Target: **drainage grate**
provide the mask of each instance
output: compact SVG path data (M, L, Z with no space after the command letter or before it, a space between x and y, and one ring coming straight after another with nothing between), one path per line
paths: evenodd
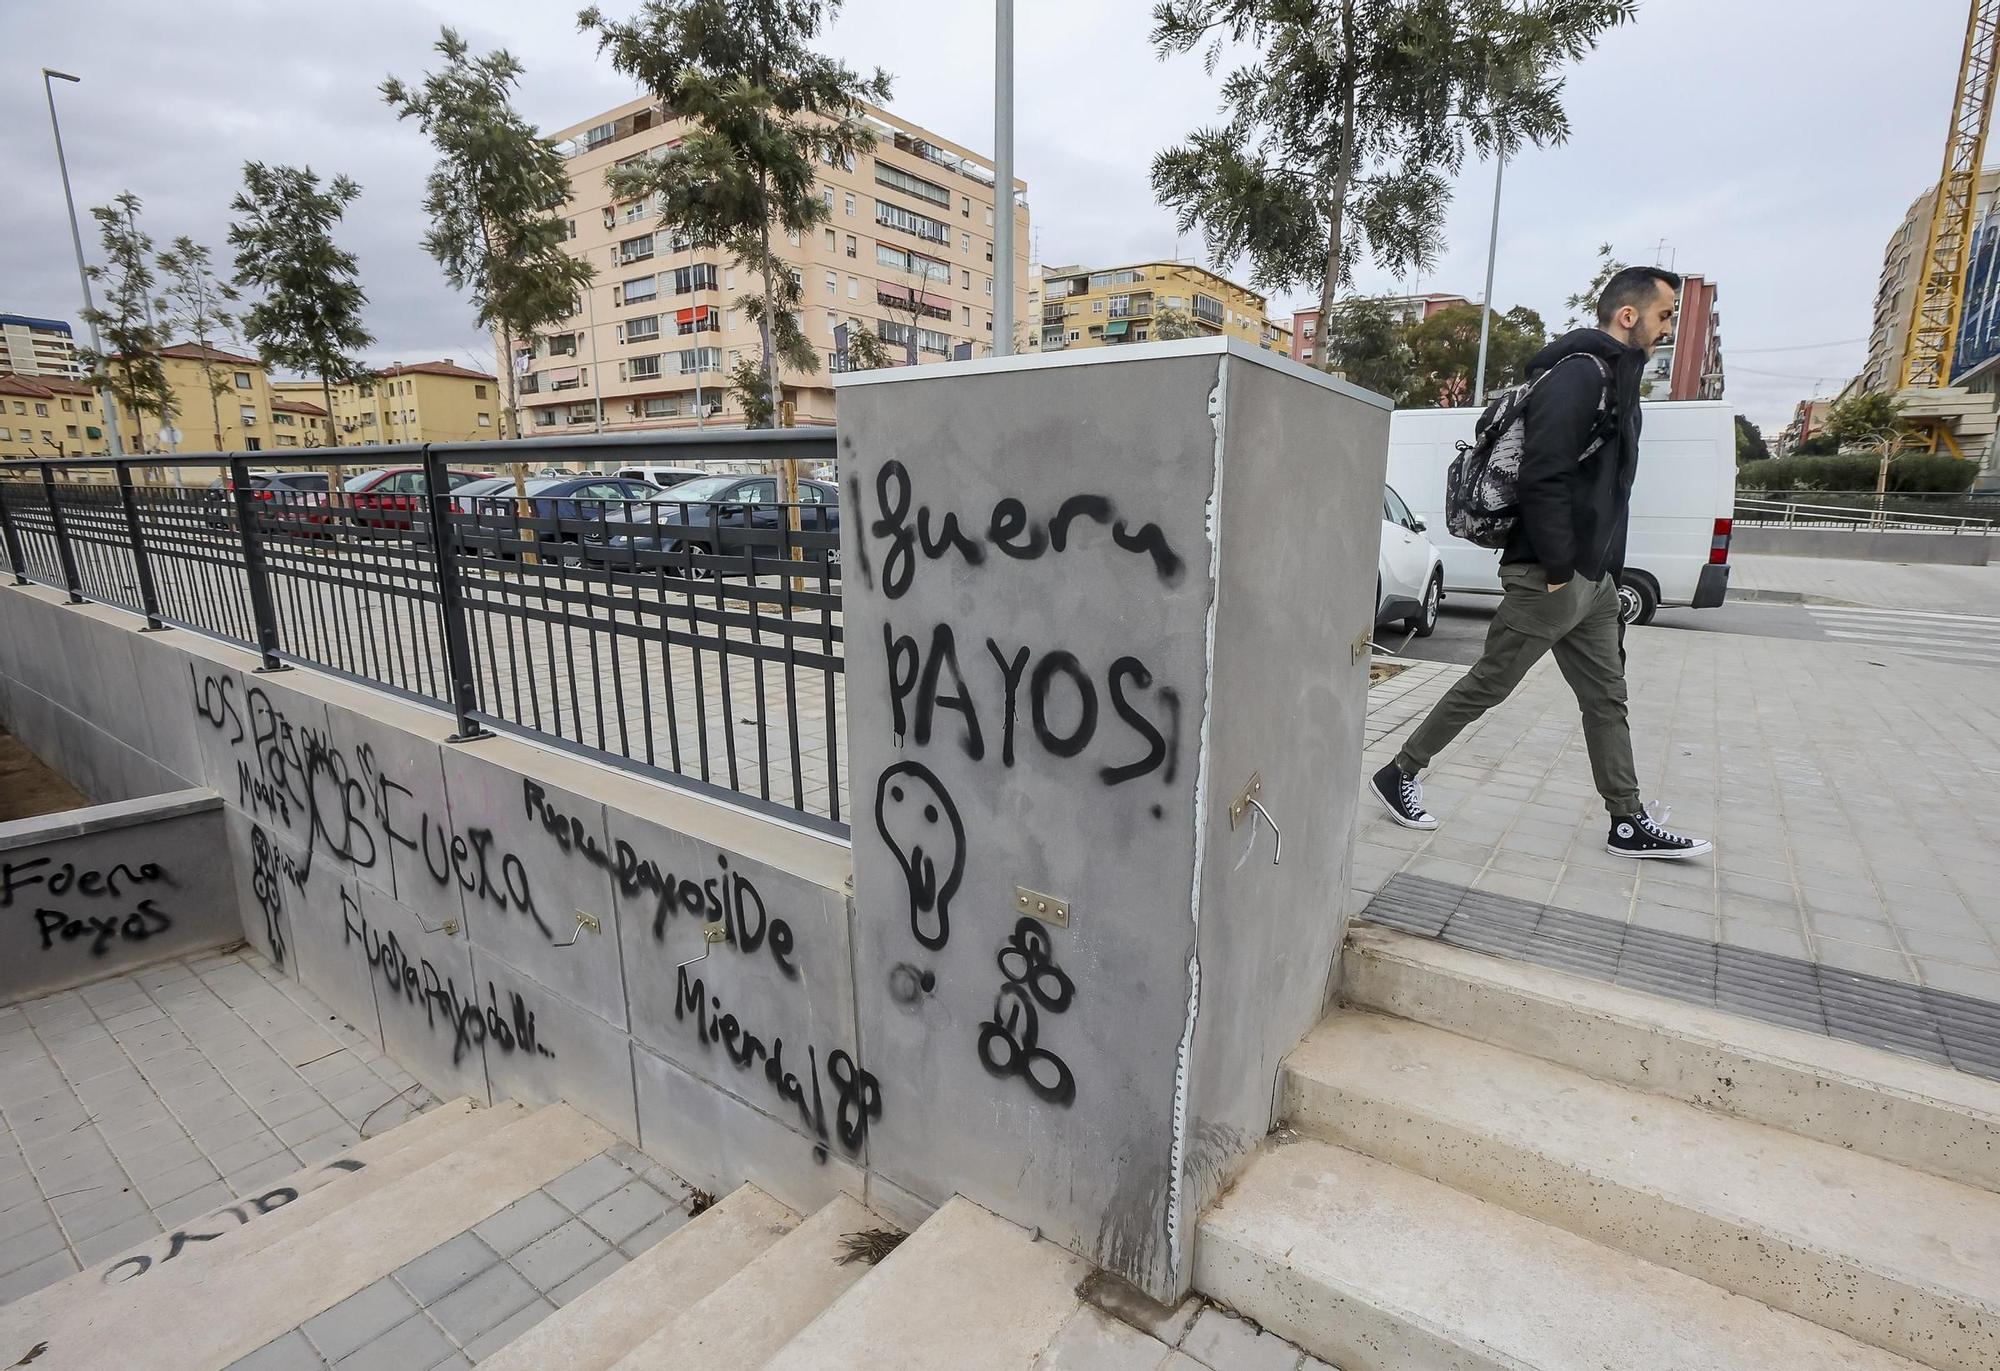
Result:
M1910 1055L2000 1081L2000 1004L1769 953L1725 945L1401 873L1383 887L1360 916L1369 922L1472 950L1548 967L1770 1022Z

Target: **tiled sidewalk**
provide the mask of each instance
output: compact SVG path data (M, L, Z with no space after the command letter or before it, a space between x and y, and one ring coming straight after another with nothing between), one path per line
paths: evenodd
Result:
M1736 554L1732 554L1731 592L1771 592L1802 597L1809 601L1830 601L1886 608L1989 615L2000 613L2000 565L1983 567L1901 564L1827 558Z
M1692 862L1635 864L1604 852L1605 817L1591 781L1574 699L1552 661L1537 666L1513 698L1462 735L1425 777L1424 804L1444 822L1434 835L1399 828L1364 791L1357 837L1353 911L1397 871L1702 938L2000 1002L2000 677L1990 670L1924 662L1883 648L1639 628L1627 638L1635 746L1645 795L1673 803L1673 826L1716 837L1717 856ZM1391 757L1417 716L1460 670L1438 667L1397 697L1371 700L1367 758L1370 771Z
M0 1303L5 1303L243 1197L359 1141L363 1123L373 1137L437 1102L434 1097L298 985L246 951L175 962L0 1009Z

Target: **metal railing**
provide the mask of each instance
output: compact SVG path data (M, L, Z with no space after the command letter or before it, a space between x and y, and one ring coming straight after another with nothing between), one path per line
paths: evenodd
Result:
M778 504L779 478L761 469L795 460L803 477L835 461L834 431L779 430L70 460L6 463L0 478L0 541L12 575L145 615L149 627L178 626L253 648L268 671L303 663L451 710L461 742L495 730L515 733L834 834L847 832L840 748L844 689L837 489L807 485L797 506ZM454 495L467 476L554 463L592 475L647 462L735 471L720 499L515 498L511 483L482 496ZM255 480L259 474L323 470L336 462L349 474L388 467L408 474L377 489L303 490ZM173 475L173 483L146 483L147 471Z
M1853 530L1882 530L1944 534L1989 534L1993 520L1956 515L1913 512L1904 508L1874 508L1849 505L1806 503L1794 501L1738 498L1735 503L1735 522L1744 525Z

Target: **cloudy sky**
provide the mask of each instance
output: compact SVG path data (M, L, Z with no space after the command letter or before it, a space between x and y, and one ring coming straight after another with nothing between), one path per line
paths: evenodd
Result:
M1612 34L1569 78L1570 143L1529 152L1508 169L1495 294L1499 305L1528 304L1559 325L1563 299L1588 280L1597 244L1609 241L1624 259L1702 272L1719 282L1730 398L1767 427L1782 424L1797 398L1834 389L1860 366L1883 244L1911 201L1937 174L1966 13L1964 0L1642 0L1638 22ZM420 76L441 23L457 26L477 47L506 46L528 65L521 106L545 130L567 126L634 94L573 27L574 4L547 0L175 0L0 0L0 241L0 311L75 318L78 288L37 68L48 65L86 78L56 89L80 208L132 189L157 240L188 232L224 256L228 208L245 160L296 162L352 175L364 188L342 235L361 262L378 362L449 356L490 366L490 348L419 246L428 148L414 128L396 123L374 89L384 75ZM1152 200L1149 158L1214 115L1216 85L1195 57L1157 60L1145 0L1017 0L1017 171L1029 184L1036 261L1098 264L1201 251ZM824 46L855 64L890 69L898 112L968 147L990 149L991 4L962 0L912 9L907 0L850 0ZM1434 273L1403 288L1480 293L1493 168L1473 164L1459 183L1447 254ZM1363 289L1392 290L1400 283L1367 269ZM637 0L602 0L608 13L630 12Z

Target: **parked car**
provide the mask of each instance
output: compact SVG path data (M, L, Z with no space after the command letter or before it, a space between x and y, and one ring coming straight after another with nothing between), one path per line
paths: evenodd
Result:
M501 477L495 476L466 483L455 488L452 493L451 506L454 512L460 514L472 514L479 508L481 497L512 492L516 482L512 476Z
M1398 622L1421 638L1431 636L1437 624L1439 606L1444 597L1443 556L1426 535L1426 524L1415 516L1393 487L1383 486L1383 517L1378 567L1377 626Z
M600 541L592 536L592 526L608 518L619 516L632 504L659 495L658 489L645 481L608 476L569 476L526 480L522 493L517 493L511 478L473 483L454 495L454 507L464 511L467 505L475 518L460 525L460 534L467 544L509 556L516 550L510 544L532 536L539 544L577 544ZM572 565L581 559L575 551L566 551L562 560ZM529 519L542 522L523 524L521 505L526 504Z
M413 523L411 513L425 496L424 470L418 466L369 470L347 479L339 503L350 512L350 521L361 526L385 529L410 529ZM446 473L451 488L454 492L468 483L491 478L492 473L451 470Z
M253 499L276 503L286 510L325 505L330 483L327 473L319 470L252 473L250 484ZM206 499L223 507L210 515L207 521L211 527L224 528L233 526L234 514L229 498L235 488L230 478L224 475L212 481L206 490Z
M685 546L712 554L739 555L756 546L775 556L775 541L745 536L753 530L777 531L784 523L777 478L769 475L745 476L732 474L702 477L662 491L603 523L603 542L609 549L678 552ZM798 482L801 532L837 533L839 526L839 490L835 484L816 480ZM806 548L803 560L839 567L838 544L824 548Z
M1621 613L1628 624L1648 624L1660 606L1717 607L1726 601L1735 494L1734 409L1723 401L1647 402L1638 472L1631 494L1626 568L1620 579ZM1499 596L1498 553L1454 538L1442 529L1446 473L1460 443L1471 441L1479 410L1465 409L1397 410L1391 417L1387 477L1408 496L1419 515L1439 527L1437 541L1444 557L1447 592Z
M621 479L643 481L662 489L669 488L711 474L703 470L690 467L640 464L619 469L616 474Z

